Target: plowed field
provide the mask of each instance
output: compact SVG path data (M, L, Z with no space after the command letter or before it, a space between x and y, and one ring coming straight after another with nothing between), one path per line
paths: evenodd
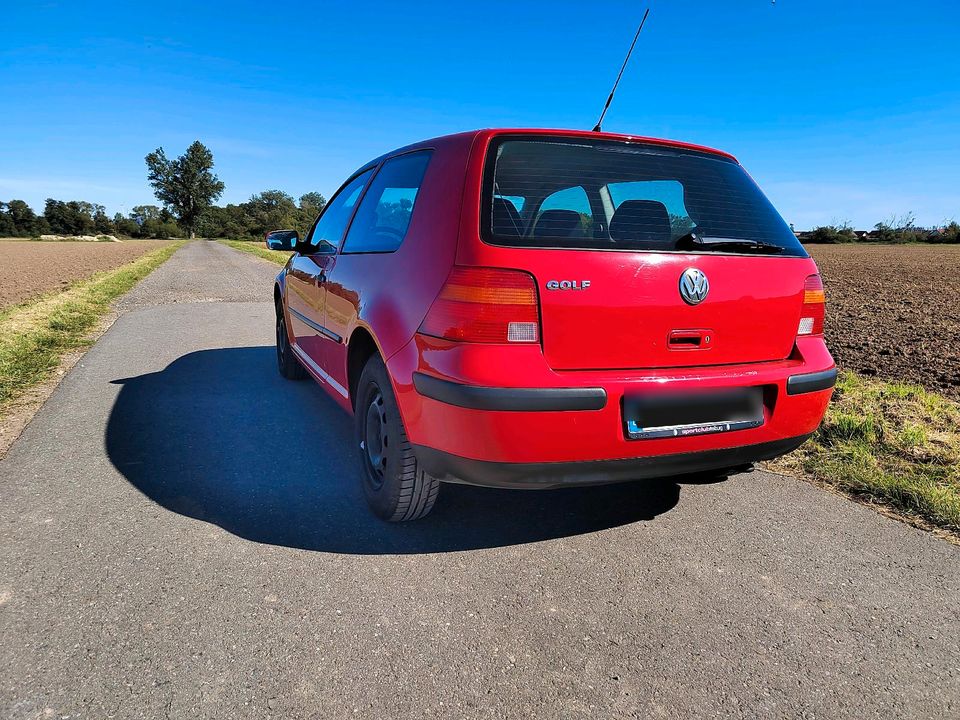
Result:
M862 374L897 381L910 381L955 398L960 398L960 285L956 282L960 263L960 246L915 245L898 246L847 245L815 246L807 247L818 264L826 286L827 302L826 334L829 346L840 366Z
M163 245L168 241L143 240L118 243L96 242L52 242L6 241L0 242L0 309L44 293L64 288L74 281L86 278L98 272L111 269L132 261L144 254Z

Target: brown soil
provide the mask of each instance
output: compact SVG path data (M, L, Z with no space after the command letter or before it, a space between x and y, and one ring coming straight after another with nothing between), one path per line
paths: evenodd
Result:
M144 254L163 245L168 241L143 240L118 243L66 242L53 243L22 241L0 242L0 308L21 302L41 294L64 288L74 282L88 277L98 272L111 269L132 261Z
M815 246L807 247L819 266L826 287L827 301L826 336L832 353L841 367L863 374L895 381L908 381L955 398L960 398L960 290L954 279L960 265L960 246L915 245L911 246L838 245Z

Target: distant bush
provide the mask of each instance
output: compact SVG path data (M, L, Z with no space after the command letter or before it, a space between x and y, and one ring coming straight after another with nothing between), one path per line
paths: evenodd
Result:
M804 234L804 242L811 243L826 244L847 243L857 241L857 236L851 227L845 223L841 225L830 225L820 226L809 232Z
M938 229L927 237L927 241L933 243L949 243L956 244L960 243L960 225L956 221L952 221L944 227Z
M876 234L869 239L874 241L884 243L896 243L901 244L925 242L932 233L932 230L918 227L904 227L898 228L892 227L884 223L878 223L875 227Z
M888 221L877 224L869 239L878 242L903 244L914 243L960 243L960 226L954 221L941 227L927 228L917 226L912 212L904 215L891 217Z
M122 214L118 213L114 215L113 224L118 234L127 236L134 237L139 233L140 227L135 221L130 218L125 218Z
M939 227L926 228L916 225L914 214L909 212L901 216L893 216L886 221L877 223L871 232L854 231L848 222L820 226L812 230L798 233L798 238L805 244L830 244L854 242L896 244L933 243L944 244L949 243L960 244L960 225L954 221Z

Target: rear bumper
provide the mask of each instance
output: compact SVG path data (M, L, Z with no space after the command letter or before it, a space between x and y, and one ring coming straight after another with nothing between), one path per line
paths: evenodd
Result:
M582 482L610 482L608 475L630 477L650 467L649 474L697 471L678 459L631 464L635 460L747 448L774 448L774 455L789 451L818 428L828 405L836 375L834 362L821 338L800 338L792 356L782 361L737 365L668 368L643 370L555 371L546 366L539 346L520 347L458 344L419 335L386 361L410 442L439 476L489 478L485 463L501 464L509 467L520 465L543 466L551 475L566 471L559 465L612 461L612 468L603 468L597 478L589 465L570 472ZM716 432L638 439L627 437L624 415L624 398L665 389L694 391L760 386L763 390L764 415L762 425ZM754 461L763 458L720 453L718 460L704 454L705 469ZM522 477L538 477L537 467L518 470Z
M605 407L607 400L606 390L601 387L557 388L507 388L467 385L438 378L416 371L413 375L413 384L418 393L425 397L458 407L483 410L521 412L600 410ZM837 368L824 371L787 376L786 391L788 395L797 395L834 388L837 377Z
M483 461L457 456L424 446L413 446L422 469L442 481L500 488L525 489L544 489L613 483L725 469L774 458L794 450L810 438L810 433L799 437L758 444L705 451L611 460L549 463L514 463Z

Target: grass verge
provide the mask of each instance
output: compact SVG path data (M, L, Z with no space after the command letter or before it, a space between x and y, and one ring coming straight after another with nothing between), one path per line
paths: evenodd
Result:
M66 290L5 309L0 312L0 417L8 406L30 388L46 379L58 366L63 355L69 351L90 344L88 333L108 310L112 301L126 292L166 260L185 243L177 242L148 253L130 263L75 283Z
M279 265L285 265L291 254L290 252L271 250L265 247L259 242L231 240L220 239L219 242L237 250L258 256Z
M955 539L960 538L960 404L915 385L867 379L845 371L840 375L832 403L822 426L814 438L797 451L771 465L776 469L796 470L859 500L884 506L922 526L931 526L947 531Z

